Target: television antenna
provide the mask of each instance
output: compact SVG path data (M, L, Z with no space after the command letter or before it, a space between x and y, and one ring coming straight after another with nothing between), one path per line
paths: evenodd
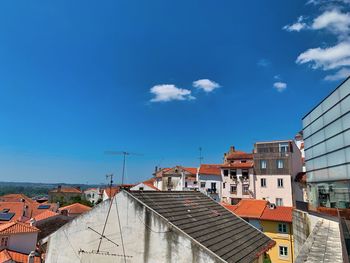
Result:
M202 155L202 147L199 147L199 159L198 157L199 161L200 165L201 165L204 158Z
M122 176L122 180L121 185L125 184L124 183L125 174L126 164L126 156L131 156L129 155L138 156L143 156L143 154L136 153L124 151L105 151L105 154L110 155L114 155L118 156L119 155L123 155L123 161Z

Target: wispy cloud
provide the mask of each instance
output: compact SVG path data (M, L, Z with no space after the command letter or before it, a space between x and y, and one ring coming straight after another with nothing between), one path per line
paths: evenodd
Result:
M298 22L292 23L294 24L284 26L283 29L289 31L289 32L293 31L297 31L298 32L302 30L303 29L307 28L307 24L303 22L304 18L303 16L300 16L297 21Z
M163 84L161 85L156 85L151 88L150 91L155 97L151 99L151 102L167 102L175 100L181 100L179 101L187 100L191 100L195 99L195 97L191 95L191 90L179 88L172 84Z
M287 86L287 83L283 82L275 82L273 85L274 88L279 92L284 92L282 91L286 90Z
M213 91L215 89L219 88L220 86L221 85L216 82L208 79L200 79L198 80L193 82L193 87L195 87L204 91L208 93Z
M328 81L333 81L342 80L350 76L350 68L343 68L341 69L335 73L330 75L327 75L324 79Z
M319 68L325 70L333 69L338 68L344 66L350 66L350 42L342 42L332 47L324 48L317 47L319 48L311 48L300 54L296 60L296 63L301 64L310 63L313 69L317 69Z
M268 67L271 63L270 61L264 58L263 58L261 59L257 62L257 64L258 66L263 67Z

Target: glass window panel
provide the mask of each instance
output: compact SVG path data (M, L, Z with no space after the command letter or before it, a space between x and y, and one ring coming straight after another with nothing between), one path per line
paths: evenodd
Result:
M343 125L343 129L347 129L350 128L350 113L349 113L345 115L341 118L341 121Z
M313 159L314 165L314 169L318 169L327 167L327 160L326 156L323 156L319 157L315 159Z
M309 137L311 133L311 129L309 125L308 127L303 130L304 136L305 138Z
M350 82L348 81L346 82L340 86L338 90L339 90L340 99L343 98L350 93Z
M314 168L313 164L313 160L309 160L311 161L307 161L305 164L307 172L308 171L315 169Z
M350 96L346 98L340 103L341 107L341 111L343 115L345 113L349 111L350 111Z
M302 120L303 124L303 127L305 127L310 124L310 115L309 115L305 116L306 117Z
M325 153L326 153L326 143L324 142L322 143L317 145L312 148L312 153L313 157L316 157L321 155Z
M340 108L340 104L337 105L326 113L323 117L324 119L324 123L325 125L329 123L334 120L341 115Z
M344 146L344 142L343 135L342 133L326 141L326 146L327 152L333 151L340 148Z
M346 146L350 145L350 130L347 131L343 133L344 141L344 145L342 146Z
M304 145L305 149L307 149L312 145L311 140L311 138L308 138L304 140Z
M322 105L320 105L316 107L310 114L310 121L312 122L321 115L322 115L323 111L322 110Z
M340 180L347 179L347 174L346 172L347 170L345 165L341 165L343 166L338 166L329 168L329 180L333 180L332 181L336 180Z
M328 138L342 131L342 120L340 119L336 121L325 128L325 137Z
M320 131L314 134L310 137L312 142L312 146L313 145L325 140L324 130L320 130Z
M329 109L339 101L339 90L337 90L333 92L330 96L325 99L322 103L323 112L327 111Z
M327 156L328 162L328 166L331 166L345 163L346 156L345 155L345 150L344 149L328 154Z
M311 124L311 129L312 133L314 133L321 129L323 126L323 117L320 117Z
M346 162L350 162L350 147L349 147L345 149L346 158ZM350 171L349 174L350 176Z

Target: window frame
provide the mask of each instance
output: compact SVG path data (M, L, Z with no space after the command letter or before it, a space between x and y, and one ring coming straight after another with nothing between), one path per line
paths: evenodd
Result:
M277 187L280 188L284 188L284 182L283 178L277 178Z
M275 161L277 162L276 163L277 169L284 169L284 160L280 159L279 159Z
M237 185L233 184L231 184L230 187L230 193L236 194L237 192ZM236 188L235 189L235 191L232 191L232 187Z
M267 161L265 160L260 160L260 169L264 170L267 169ZM266 165L263 165L264 164Z
M266 188L267 187L266 184L267 181L266 178L260 178L260 185L262 188ZM263 181L264 183L265 184L262 183Z
M283 245L279 245L279 250L278 254L279 252L279 257L286 258L287 258L289 254L288 247L288 246Z
M206 186L206 182L200 182L200 188L205 188ZM204 187L203 185L204 183Z
M278 222L278 233L285 234L289 233L288 232L288 227L286 223L284 223L280 222L279 224Z
M278 206L283 206L283 198L276 198L275 201L275 205ZM281 202L280 203L278 202L280 199Z

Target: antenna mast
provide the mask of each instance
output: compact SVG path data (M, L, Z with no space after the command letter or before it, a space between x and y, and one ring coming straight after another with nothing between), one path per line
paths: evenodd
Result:
M199 147L199 160L200 166L202 164L202 160L204 159L202 156L202 147Z

